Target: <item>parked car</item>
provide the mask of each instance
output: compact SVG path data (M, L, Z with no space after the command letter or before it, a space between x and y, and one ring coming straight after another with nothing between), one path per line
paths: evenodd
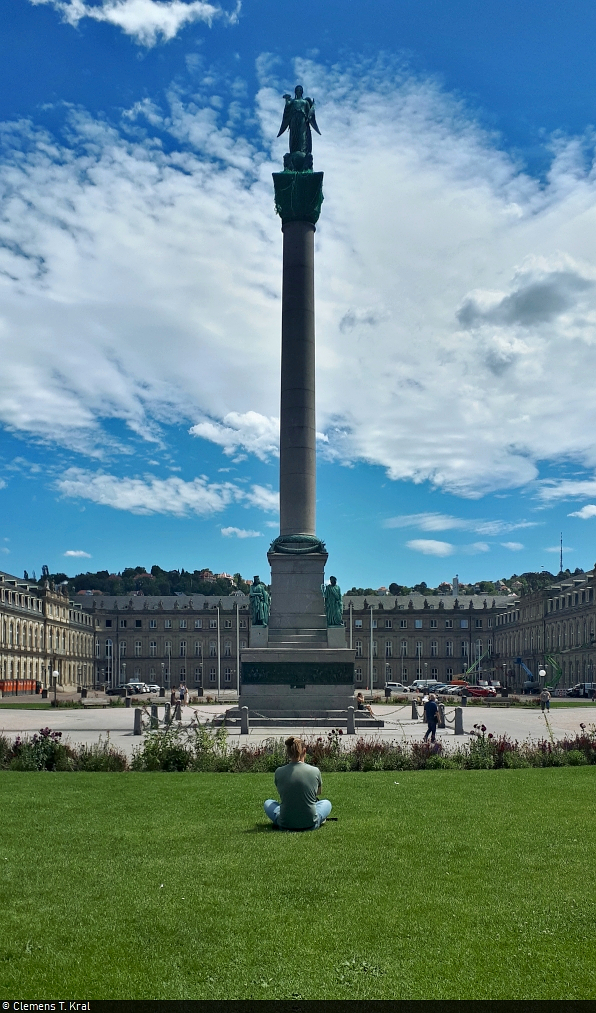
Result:
M433 679L417 679L410 685L413 692L427 691L426 690L433 692L439 687L443 685L439 680Z
M159 693L160 689L160 687L156 684L147 684L147 691L150 693Z
M446 685L437 690L438 695L445 696L453 696L460 695L463 687L459 684L454 685L450 684L451 685Z
M476 685L466 687L466 692L469 696L478 697L494 697L497 695L496 690L493 686Z
M385 688L391 691L391 695L402 695L410 692L411 688L410 687L398 682L388 682L385 684Z
M105 694L111 696L120 696L124 688L120 686L110 686L105 689Z
M123 687L128 693L135 694L145 694L149 692L149 687L145 683L137 681L130 681Z
M596 689L596 683L579 683L567 690L566 695L573 697L591 697Z
M522 686L522 694L539 694L542 688L538 681L526 680Z

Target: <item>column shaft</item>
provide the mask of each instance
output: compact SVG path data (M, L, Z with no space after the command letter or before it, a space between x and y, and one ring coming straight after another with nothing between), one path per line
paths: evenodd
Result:
M282 349L281 374L280 447L280 535L299 534L316 534L316 441L315 395L314 246L314 225L301 221L283 224Z

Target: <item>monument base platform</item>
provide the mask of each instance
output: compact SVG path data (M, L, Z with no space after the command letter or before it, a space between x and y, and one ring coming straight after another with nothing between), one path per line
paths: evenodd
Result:
M257 711L250 710L248 715L250 727L267 728L315 728L348 728L348 710L329 711L316 715L307 716L301 715L266 716ZM215 725L223 724L227 727L241 727L241 715L240 708L231 708L220 717L213 720ZM380 719L373 719L364 715L360 717L354 717L354 727L361 729L375 729L384 727L384 721Z

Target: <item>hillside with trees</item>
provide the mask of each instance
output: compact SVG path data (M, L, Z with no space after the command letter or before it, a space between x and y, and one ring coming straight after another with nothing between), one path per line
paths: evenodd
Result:
M110 573L106 570L82 573L69 577L63 573L50 573L47 567L43 567L40 583L47 579L56 584L68 584L69 595L76 595L81 591L89 591L109 595L135 594L167 596L181 593L190 595L195 594L226 596L238 590L248 594L249 586L238 572L231 577L213 574L209 569L189 571L185 569L166 571L154 564L148 572L144 566L130 567L118 573Z

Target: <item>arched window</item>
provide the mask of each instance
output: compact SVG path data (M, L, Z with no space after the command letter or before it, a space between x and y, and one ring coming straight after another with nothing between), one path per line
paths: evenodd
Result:
M227 640L224 643L224 657L231 657L232 652L232 648L231 641Z
M197 641L194 642L194 653L195 657L201 657L202 655L202 647L201 642L197 640Z
M134 649L135 657L141 657L142 649L142 642L140 641L135 641Z
M402 640L400 646L400 653L401 657L407 657L407 642L406 640Z
M9 624L9 645L13 645L14 641L14 628L12 620Z
M120 641L119 648L120 657L124 657L126 656L126 652L127 646L126 641Z
M180 651L180 657L186 657L187 649L187 644L186 640L181 640L179 649Z
M434 640L431 643L431 657L437 657L438 655L438 641Z
M385 657L387 658L391 658L392 656L392 642L388 640L385 643Z
M217 657L217 642L215 641L210 641L209 644L209 656L212 657Z
M157 642L155 641L151 641L149 645L149 651L150 657L155 657L157 653Z

